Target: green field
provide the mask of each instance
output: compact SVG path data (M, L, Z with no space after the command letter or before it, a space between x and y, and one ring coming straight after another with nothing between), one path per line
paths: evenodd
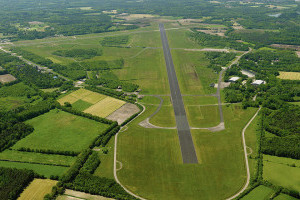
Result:
M248 127L245 133L246 145L248 146L247 151L248 153L252 152L248 157L249 166L250 170L251 177L253 177L255 173L256 167L256 162L257 160L255 159L257 155L257 141L258 127L259 129L258 123L260 119L260 118L259 114L252 122Z
M218 106L188 106L188 105L184 107L186 107L186 111L189 123L191 127L212 127L218 125L220 122L219 111Z
M78 116L72 115L72 114L55 109L45 114L39 116L26 122L31 125L35 128L34 132L25 138L17 142L12 148L17 149L22 147L34 149L48 149L52 150L69 151L80 151L88 146L93 139L104 131L108 126L92 120Z
M81 100L79 100L72 104L72 108L76 109L74 110L82 111L86 110L88 108L94 104L92 104L87 102L80 99Z
M209 61L205 56L204 52L188 51L175 49L171 51L173 58L175 68L181 91L182 94L199 95L216 93L216 89L210 86L211 83L217 83L217 74L211 69L207 68Z
M161 108L158 113L153 116L149 121L154 125L164 127L176 127L175 115L174 112L172 104L170 98L165 97ZM150 106L153 107L157 108L157 106Z
M204 47L202 46L201 46L195 42L191 40L188 36L188 33L190 33L190 31L186 29L181 29L177 30L167 30L167 35L170 47L173 48L181 48L196 49L200 49Z
M262 185L261 185L257 187L244 197L243 196L242 200L264 200L269 199L269 198L274 191L272 189Z
M264 160L263 175L264 179L276 185L286 187L286 188L295 190L300 192L300 160L294 160L296 159L278 157L274 156L264 155ZM295 167L290 166L295 164Z
M0 161L0 166L3 167L14 168L23 169L27 169L32 170L41 175L43 175L47 177L48 178L50 178L51 175L57 176L61 176L68 168L68 167L57 166L53 166L37 164L21 163L5 161Z
M183 100L185 105L203 105L218 104L218 102L217 97L213 96L183 96Z
M0 153L0 160L20 161L21 162L30 162L47 164L60 165L72 165L76 158L75 157L59 155L51 154L45 154L29 152L23 152L11 150L6 150Z
M129 125L126 131L119 134L117 160L123 163L123 168L118 172L118 177L122 184L135 193L149 199L223 199L232 195L238 191L243 185L246 179L246 173L244 165L243 150L241 140L241 131L251 117L255 114L256 109L252 108L244 110L238 105L232 105L224 108L226 130L224 131L213 133L201 130L192 130L192 134L198 158L200 163L197 165L182 164L180 147L176 130L143 129L137 124L152 113L155 108L150 108L138 119Z
M95 170L94 175L107 178L114 179L113 171L114 161L114 147L115 137L112 137L106 146L107 150L108 148L108 152L109 153L105 154L101 151L99 151L99 157L101 162L97 169Z
M296 198L289 196L285 194L282 194L278 195L278 196L273 199L275 200L298 200Z

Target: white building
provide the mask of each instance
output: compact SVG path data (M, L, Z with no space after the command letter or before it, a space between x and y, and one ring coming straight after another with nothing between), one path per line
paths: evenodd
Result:
M256 80L252 82L252 85L259 86L257 85L265 84L265 81L261 80Z
M229 82L235 82L241 78L239 77L231 77L229 80Z

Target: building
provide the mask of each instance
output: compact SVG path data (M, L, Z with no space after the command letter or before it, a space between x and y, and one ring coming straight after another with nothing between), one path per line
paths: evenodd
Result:
M254 81L250 84L257 86L263 84L265 84L265 81L261 80L256 80Z
M241 78L239 77L231 77L229 80L229 82L235 82Z

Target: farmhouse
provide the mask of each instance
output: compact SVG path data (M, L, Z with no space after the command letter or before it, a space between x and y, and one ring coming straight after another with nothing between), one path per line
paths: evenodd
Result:
M257 86L263 84L265 84L265 81L261 80L254 80L256 81L252 82L252 85Z
M239 77L231 77L229 80L229 82L235 82L241 78Z

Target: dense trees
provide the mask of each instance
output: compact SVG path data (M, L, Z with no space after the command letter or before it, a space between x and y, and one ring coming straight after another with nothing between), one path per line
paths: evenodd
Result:
M4 168L0 167L0 199L9 199L14 200L18 198L20 194L29 183L34 179L35 175L33 171L18 169Z
M225 67L229 62L235 58L236 54L232 53L228 53L214 52L205 52L206 58L208 58L210 61L210 65L207 67L211 68L217 72L221 71L223 69L220 67Z
M194 31L191 33L189 33L189 37L201 45L207 47L212 47L229 48L242 51L246 51L248 50L248 46L242 43L241 43L229 38L220 37L220 36L211 35L200 32L199 32L195 29L191 29Z

